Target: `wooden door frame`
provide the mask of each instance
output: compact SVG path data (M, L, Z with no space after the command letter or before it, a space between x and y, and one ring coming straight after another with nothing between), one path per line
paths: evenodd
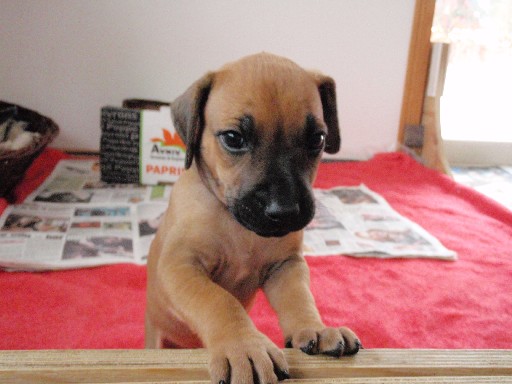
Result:
M407 68L397 140L399 148L403 144L405 133L405 127L408 125L417 125L421 124L425 94L427 83L430 58L431 44L430 42L432 25L435 7L435 0L416 0L415 5L412 29L409 50Z

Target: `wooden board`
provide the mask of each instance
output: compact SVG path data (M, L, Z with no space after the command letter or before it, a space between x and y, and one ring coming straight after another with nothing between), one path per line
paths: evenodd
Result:
M392 350L386 349L364 350L355 356L338 359L322 356L309 356L299 351L286 349L285 354L290 366L291 379L287 383L440 383L512 383L512 350ZM0 351L0 383L181 383L209 383L207 367L207 352L201 348L197 350L60 350L38 351Z
M397 139L399 145L404 143L405 129L407 125L417 125L421 123L422 113L429 68L429 61L431 46L430 42L431 30L435 8L435 0L416 0L409 49L407 69L405 81L403 99Z

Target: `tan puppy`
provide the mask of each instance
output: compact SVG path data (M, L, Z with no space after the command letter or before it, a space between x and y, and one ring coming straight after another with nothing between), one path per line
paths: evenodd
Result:
M313 183L322 152L336 153L340 146L334 82L331 78L304 70L289 60L268 54L259 54L241 59L201 78L171 104L175 126L187 145L186 171L175 185L166 215L151 246L148 262L146 329L146 348L205 346L209 351L212 383L273 383L288 377L288 367L281 350L255 328L247 313L257 290L261 288L277 313L288 346L298 348L309 354L321 353L336 356L356 353L361 345L355 334L347 328L329 328L323 324L309 289L309 272L301 252L303 229L314 216Z

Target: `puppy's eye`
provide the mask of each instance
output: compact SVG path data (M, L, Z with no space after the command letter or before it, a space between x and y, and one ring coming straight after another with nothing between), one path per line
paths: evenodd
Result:
M325 138L326 136L324 132L316 132L309 137L308 143L308 147L311 151L316 152L321 151L324 147L325 142Z
M230 152L235 153L242 153L248 150L248 144L242 134L238 132L233 130L222 132L218 134L220 141L224 148Z

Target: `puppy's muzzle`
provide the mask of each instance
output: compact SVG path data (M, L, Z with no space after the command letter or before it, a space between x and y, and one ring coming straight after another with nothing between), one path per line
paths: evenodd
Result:
M290 186L272 184L270 185L261 185L236 200L230 209L237 221L245 227L261 236L268 237L280 237L292 232L303 229L312 219L314 215L314 202L311 189L306 185L301 185L293 184Z

